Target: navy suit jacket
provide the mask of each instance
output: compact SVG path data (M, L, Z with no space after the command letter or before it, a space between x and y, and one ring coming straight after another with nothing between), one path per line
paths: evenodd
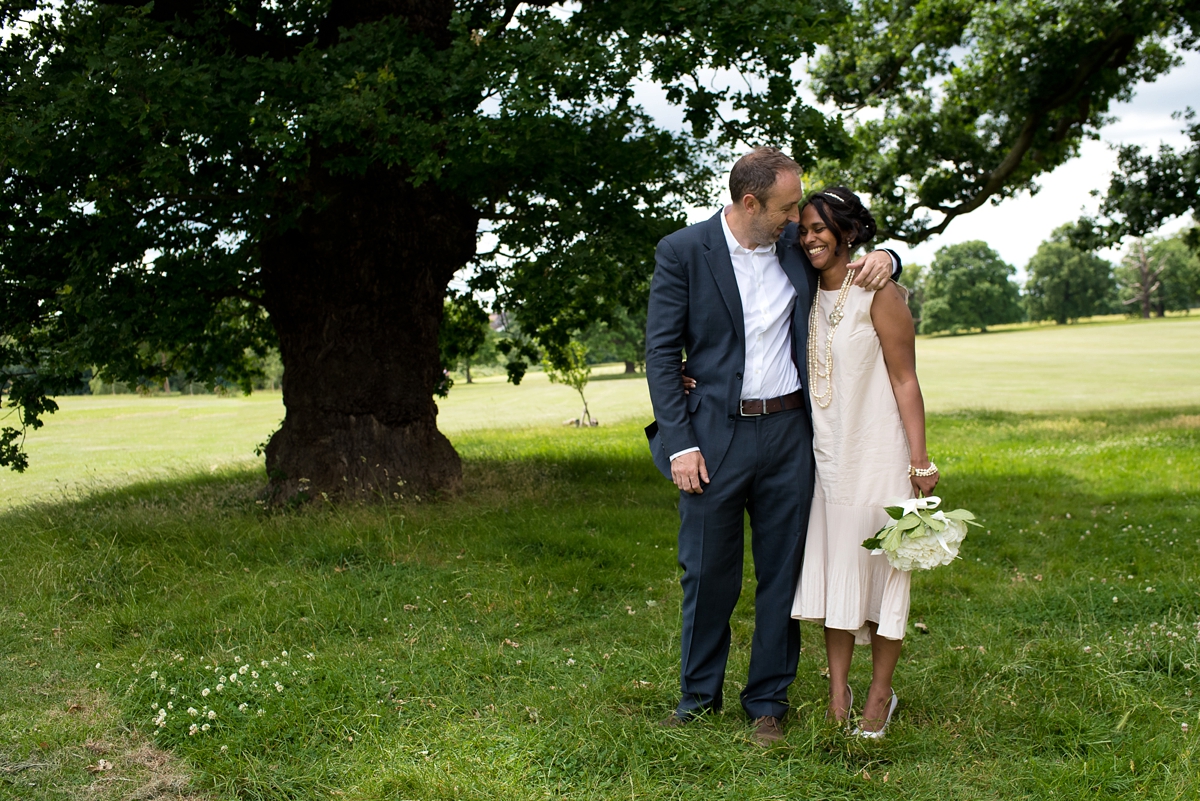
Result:
M646 373L656 420L646 429L656 466L670 478L670 455L697 446L704 457L710 478L717 472L731 442L739 406L745 358L745 326L739 291L720 217L721 210L710 219L672 233L659 242L649 297L646 342ZM818 278L802 248L796 246L797 225L789 224L776 245L776 256L798 295L792 314L792 350L809 416L811 407L806 366L807 319ZM682 352L687 354L688 374L697 380L696 390L685 396L681 381Z

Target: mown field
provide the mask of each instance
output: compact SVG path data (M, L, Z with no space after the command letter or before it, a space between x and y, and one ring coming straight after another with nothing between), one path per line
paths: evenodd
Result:
M241 413L208 422L198 410L186 424L140 411L122 417L85 398L36 435L65 486L88 488L88 474L70 474L83 449L125 444L107 453L112 470L92 467L91 491L51 494L0 513L0 798L194 798L498 799L1194 799L1200 790L1200 382L1192 321L1090 327L1095 336L1131 342L1145 329L1151 348L1131 367L1072 338L1089 327L921 341L932 451L945 475L942 491L952 505L973 509L986 522L952 566L914 577L911 631L897 676L901 704L888 739L879 743L852 742L822 722L825 661L818 628L807 627L785 744L763 752L748 742L748 728L738 708L677 731L653 725L676 702L680 575L674 559L675 493L651 467L634 407L596 430L563 429L553 423L578 411L568 395L545 426L472 427L474 420L506 413L496 399L502 391L561 391L556 386L462 388L494 394L477 412L453 396L442 412L465 462L466 488L460 497L372 506L315 506L285 513L255 503L262 469L254 462L220 456L263 438ZM1005 354L1058 353L1117 399L1107 404L1047 404L1047 410L948 411L938 400L940 375L930 344L960 350L945 358L989 398L1002 398L1016 380L1052 386L1063 365L1013 378L987 365ZM735 698L747 665L753 579L748 558L745 592L734 621L727 697ZM1136 366L1166 385L1145 405L1128 377ZM860 649L851 684L865 688L870 664ZM183 403L182 398L113 398L123 404ZM637 379L596 382L635 396ZM163 461L139 473L140 453L163 453ZM259 400L197 399L252 408ZM457 401L463 426L450 429Z

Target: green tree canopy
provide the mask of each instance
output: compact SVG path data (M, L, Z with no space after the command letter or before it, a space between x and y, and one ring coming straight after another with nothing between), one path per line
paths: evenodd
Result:
M340 0L274 3L165 0L141 7L103 0L0 0L0 23L14 31L0 46L0 222L6 235L0 241L0 363L27 425L54 406L48 396L79 380L81 366L96 364L111 380L151 381L184 369L195 379L251 386L256 360L277 342L285 368L286 419L265 450L273 488L283 498L303 489L373 494L388 475L425 489L456 485L461 470L456 453L436 428L433 395L443 376L438 342L447 284L456 271L471 266L472 290L495 293L532 343L562 346L573 332L633 301L650 272L655 241L682 224L682 204L707 200L710 147L752 140L782 143L803 159L841 131L804 105L792 89L791 68L823 39L831 9L820 2L586 2L580 5L488 0ZM685 111L691 130L679 134L657 127L632 98L637 80L653 80ZM698 76L710 70L738 70L763 88L708 89ZM718 115L721 102L740 109L734 121ZM10 447L0 457L13 464L19 455Z
M1138 81L1154 79L1182 61L1177 49L1195 48L1200 27L1200 6L1193 0L1127 0L1118 3L1083 0L992 2L966 0L865 0L851 4L845 23L837 27L814 72L818 97L852 114L867 107L882 111L856 127L849 152L823 153L822 171L833 181L869 191L880 235L915 244L944 231L954 219L983 205L1037 189L1036 178L1077 155L1083 139L1097 137L1113 102L1129 100Z
M943 247L937 251L925 282L926 296L922 311L921 331L926 334L947 331L954 333L976 328L986 331L987 326L1020 321L1023 317L1018 287L1011 279L1016 269L1002 260L999 254L982 241L975 240Z
M1067 224L1054 231L1050 238L1042 243L1026 268L1027 278L1025 289L1026 309L1031 320L1054 320L1060 324L1083 317L1107 313L1113 310L1116 297L1116 285L1111 264L1093 253L1084 251L1072 244L1070 235L1075 226Z
M1099 218L1084 218L1073 236L1086 247L1118 243L1128 237L1144 237L1159 229L1168 219L1189 214L1200 223L1200 123L1190 123L1185 131L1192 145L1181 150L1162 144L1156 156L1139 146L1122 146L1118 153L1118 170L1112 174L1109 187L1101 205ZM1200 226L1192 226L1183 240L1193 251L1200 252ZM1183 116L1190 120L1194 118L1194 112L1189 109Z
M645 350L646 304L640 304L633 309L628 310L623 307L616 309L611 319L594 323L584 331L581 341L586 345L589 360L595 363L622 361L626 363L626 372L635 372L638 366L644 364Z

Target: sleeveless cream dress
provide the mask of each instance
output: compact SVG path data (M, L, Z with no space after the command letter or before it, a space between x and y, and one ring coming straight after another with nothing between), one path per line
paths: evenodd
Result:
M867 621L877 622L879 635L891 639L904 638L909 610L910 573L893 569L883 554L874 556L860 545L889 521L884 507L897 499L914 497L907 471L910 460L908 442L870 313L875 293L852 285L847 296L843 319L833 337L833 396L827 409L812 403L816 481L800 580L794 598L792 617L855 633L856 645L871 642ZM829 321L838 291L820 290L818 330L809 332L818 342L820 359L824 363ZM817 393L825 389L824 381L818 382Z

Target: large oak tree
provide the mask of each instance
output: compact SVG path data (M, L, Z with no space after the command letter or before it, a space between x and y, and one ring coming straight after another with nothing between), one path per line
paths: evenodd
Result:
M21 419L0 438L0 464L24 465L19 438L93 365L111 380L152 382L183 369L194 379L249 385L255 356L276 343L284 361L286 419L267 445L267 470L279 498L310 490L375 493L402 479L419 492L456 485L459 459L436 427L435 392L441 384L438 338L448 281L468 267L473 290L494 296L524 335L511 363L517 373L534 346L560 347L575 330L642 302L657 238L680 224L684 204L706 200L715 149L773 142L870 192L887 233L916 242L990 198L1007 197L1066 159L1102 121L1108 103L1174 63L1165 41L1191 46L1197 2L989 2L962 0L767 0L751 3L675 0L558 3L505 0L160 0L140 6L102 0L0 0L0 23L9 31L0 51L0 377ZM819 112L798 99L795 68L824 42L830 46L815 68L819 95L852 114L874 104L884 112L863 124ZM662 129L635 102L638 83L657 84L684 111L684 131Z

